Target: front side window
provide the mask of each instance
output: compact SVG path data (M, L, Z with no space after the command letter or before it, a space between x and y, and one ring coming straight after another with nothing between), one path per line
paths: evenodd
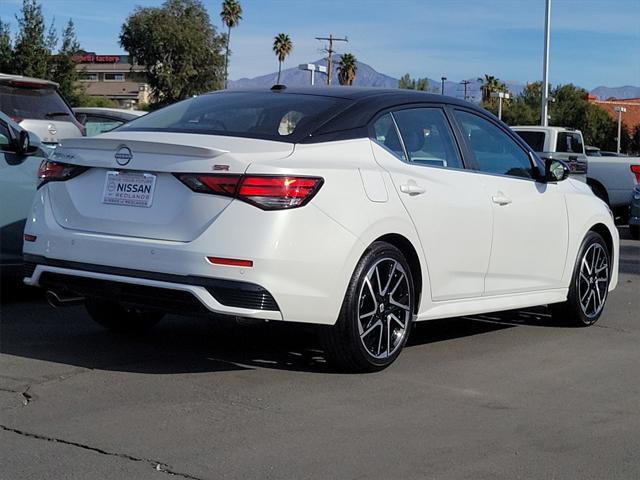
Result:
M557 152L568 153L575 153L580 154L584 153L584 148L581 136L580 134L573 132L560 132L558 135L556 150Z
M8 126L0 121L0 150L8 150L10 149L11 139Z
M373 125L373 133L375 141L401 160L405 160L404 151L394 122L390 114L388 113L378 119Z
M397 111L393 113L408 156L411 163L452 168L464 168L454 137L443 110L439 108L428 108L424 107Z
M461 110L455 110L455 116L460 125L468 145L474 156L479 170L487 173L526 178L535 178L533 167L529 155L512 139L502 130L487 120L477 115Z

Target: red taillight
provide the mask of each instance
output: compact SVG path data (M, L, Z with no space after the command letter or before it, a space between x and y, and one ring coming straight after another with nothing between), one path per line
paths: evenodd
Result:
M194 191L201 193L210 193L234 197L266 210L273 210L294 208L305 204L317 193L324 179L315 177L281 176L264 176L218 175L176 174L177 178Z
M253 266L253 261L249 260L234 259L218 257L207 257L207 259L210 263L215 264L228 266L251 267Z
M87 170L87 167L67 164L58 162L47 161L43 161L40 165L38 172L38 188L50 181L63 181L68 180L82 173Z
M28 234L24 234L23 239L24 237L24 241L29 242L34 242L37 240L37 236Z
M640 184L640 165L636 164L630 166L631 170L634 174L636 178L636 183L639 184Z

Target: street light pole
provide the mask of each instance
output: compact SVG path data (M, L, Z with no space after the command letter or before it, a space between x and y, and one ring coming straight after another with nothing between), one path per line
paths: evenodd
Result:
M622 123L622 113L626 113L626 108L621 106L614 107L614 111L618 113L618 120L617 141L617 153L619 154L621 150L621 141L622 127L621 129Z
M447 79L447 77L443 77L445 76L441 77L441 95L445 94L444 93L444 90L445 82Z
M501 92L491 92L490 96L499 99L498 113L498 117L501 121L502 117L502 111L503 99L507 99L511 98L509 93Z
M315 73L317 70L317 72L326 74L327 73L327 69L325 66L313 64L300 64L298 68L302 70L310 71L311 86L314 86L315 82Z
M548 113L549 91L549 61L550 39L551 13L551 0L545 0L545 26L543 72L543 84L541 106L541 125L546 127L548 124Z

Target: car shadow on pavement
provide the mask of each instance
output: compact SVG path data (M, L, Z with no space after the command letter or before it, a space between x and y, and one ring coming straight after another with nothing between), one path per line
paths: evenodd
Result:
M315 331L308 326L275 322L247 324L239 324L233 321L203 318L194 318L171 315L166 318L154 329L143 335L120 335L107 332L90 320L83 307L77 306L55 309L44 302L41 291L9 288L3 290L0 318L0 353L85 368L152 374L176 374L226 371L263 368L322 373L339 373L327 364ZM520 325L541 326L554 326L545 308L504 312L493 314L437 320L417 324L408 342L409 348L502 330Z

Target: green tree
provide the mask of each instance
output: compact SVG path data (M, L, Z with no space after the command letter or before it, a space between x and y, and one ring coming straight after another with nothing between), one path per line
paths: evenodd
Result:
M633 154L640 155L640 124L638 124L633 131L632 135L630 135L630 139L628 148L628 152Z
M52 51L52 42L55 47L55 31L52 25L45 37L45 22L42 12L42 6L35 0L24 0L20 16L16 16L19 29L13 49L11 73L47 79L51 77L50 59Z
M218 34L200 0L166 0L162 7L137 7L123 25L120 37L120 45L140 64L145 66L148 80L156 103L167 104L207 91L219 88L224 85L224 59L221 51L224 46L224 37Z
M292 42L290 38L287 34L281 33L274 37L273 48L272 46L273 51L277 57L279 63L278 70L278 74L276 84L280 83L281 72L282 64L286 58L291 52L293 50L293 46Z
M398 88L403 89L407 89L423 91L427 91L429 87L428 78L413 78L408 74L403 75L399 80Z
M115 101L106 97L98 96L91 96L81 93L78 97L77 104L74 106L85 107L95 107L114 108L118 107L118 103Z
M11 61L13 53L9 24L3 22L0 18L0 72L7 73L11 71Z
M230 42L231 28L237 27L242 17L242 8L240 4L237 0L224 0L222 6L222 10L220 14L224 24L227 26L226 45L225 59L224 64L224 69L225 89L228 85L228 60L230 52L229 48Z
M53 78L60 86L60 90L63 96L73 106L77 105L84 90L79 82L79 74L76 68L77 64L76 57L80 51L80 45L77 38L73 21L70 18L63 33L61 49L53 59Z
M357 71L357 59L353 54L349 53L344 53L341 57L338 68L338 80L341 85L346 85L351 86L354 82L356 77Z

